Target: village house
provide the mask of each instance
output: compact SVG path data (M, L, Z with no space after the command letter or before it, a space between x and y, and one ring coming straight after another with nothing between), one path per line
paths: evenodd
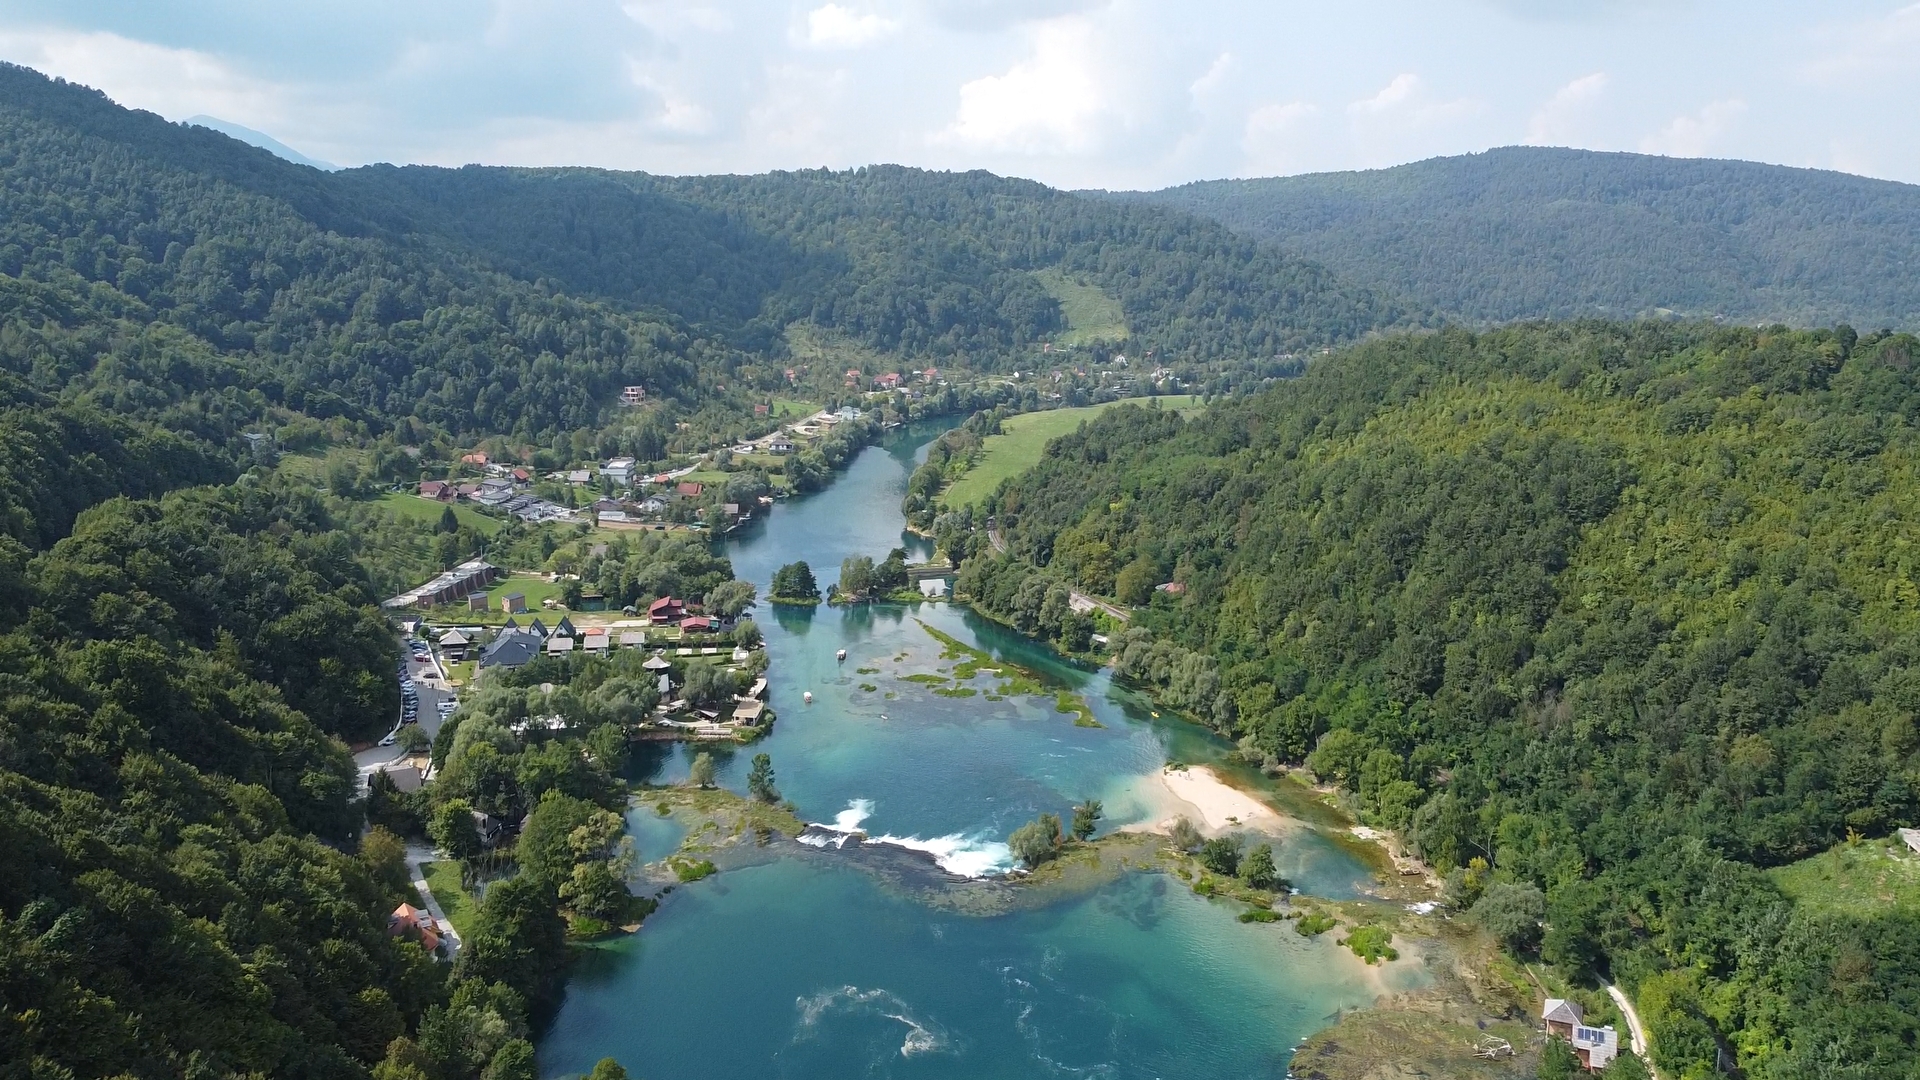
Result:
M887 391L895 390L899 388L902 382L902 376L897 373L887 373L876 377L874 383L876 389Z
M674 490L676 495L683 497L696 498L701 496L704 489L701 483L684 481L677 484Z
M488 611L490 607L488 595L483 592L470 595L467 599L468 611L475 613L483 613Z
M436 643L445 657L456 663L464 660L468 649L472 643L470 638L456 628L450 629L440 636Z
M581 646L584 651L593 655L605 655L609 648L610 638L606 627L593 626L585 629L581 639Z
M1619 1045L1616 1031L1612 1026L1592 1027L1584 1024L1584 1010L1578 1003L1558 998L1548 998L1543 1007L1542 1016L1550 1036L1556 1036L1569 1042L1583 1067L1592 1073L1602 1070L1619 1055Z
M696 615L683 618L680 622L680 627L683 633L709 633L715 630L715 620L709 617Z
M605 463L600 470L602 476L621 488L630 487L633 481L636 462L631 458L614 458Z
M777 437L768 443L768 452L774 455L782 456L792 454L796 448L790 439L783 437Z
M575 647L575 642L573 637L556 634L547 640L545 649L548 656L563 656L572 653Z
M451 502L455 495L454 486L444 481L432 480L419 482L418 493L421 497L443 502Z
M391 913L388 926L389 936L416 939L429 954L437 954L440 944L439 932L431 914L404 902Z
M541 637L531 632L517 628L503 631L482 652L478 663L481 668L501 667L510 669L520 667L531 661L541 651Z
M510 615L524 613L527 609L525 594L517 591L504 594L501 600L502 610Z
M636 407L645 403L647 394L643 386L635 385L623 387L618 403L620 407Z
M685 614L685 606L683 602L672 597L663 597L649 604L647 611L649 622L657 626L670 625L681 620Z

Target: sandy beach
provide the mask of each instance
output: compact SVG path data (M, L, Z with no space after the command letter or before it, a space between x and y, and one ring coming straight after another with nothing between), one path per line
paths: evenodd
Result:
M1183 769L1164 768L1159 775L1159 797L1152 800L1162 813L1156 820L1128 827L1131 831L1166 832L1174 817L1185 815L1205 833L1218 833L1242 828L1273 832L1282 831L1291 824L1290 820L1253 796L1227 784L1211 769L1205 766L1189 766Z

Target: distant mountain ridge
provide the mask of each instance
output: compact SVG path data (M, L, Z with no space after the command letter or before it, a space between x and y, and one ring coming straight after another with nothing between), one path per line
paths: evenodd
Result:
M188 117L183 124L202 126L220 132L247 144L263 149L295 164L304 165L328 172L339 171L340 166L304 155L269 135L251 128L204 114Z
M1920 324L1920 186L1825 171L1725 160L1683 159L1553 148L1509 147L1378 170L1194 183L1154 192L1088 193L1191 211L1315 261L1350 280L1470 321L1673 313L1746 322L1909 327Z

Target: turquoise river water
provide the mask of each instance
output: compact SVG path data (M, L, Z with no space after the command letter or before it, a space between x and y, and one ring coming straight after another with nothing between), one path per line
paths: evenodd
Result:
M540 1047L543 1075L580 1074L608 1055L645 1080L768 1077L821 1080L852 1078L1240 1078L1284 1076L1290 1048L1302 1037L1415 973L1367 972L1325 937L1303 940L1286 924L1239 924L1238 905L1199 898L1178 879L1142 871L1047 905L988 915L958 914L832 850L788 849L674 891L638 934L592 951L574 971L563 1006ZM762 604L776 729L753 749L716 756L721 784L742 791L751 754L771 754L781 790L809 821L861 828L955 874L991 878L1009 866L1004 840L1018 824L1092 796L1105 804L1103 830L1163 819L1178 810L1158 778L1166 760L1217 761L1226 748L1198 728L1153 717L1145 700L1013 633L948 604L773 610ZM939 427L906 427L863 453L827 491L777 505L765 521L728 544L737 576L766 588L778 565L804 558L826 583L846 556L913 546L899 509L908 475ZM1045 697L944 698L904 676L951 666L922 622L1083 694L1104 728L1078 727ZM1313 831L1289 830L1277 851L1279 867L1305 893L1354 896L1372 876L1359 860ZM642 808L629 816L642 859L660 859L679 842L681 827ZM675 747L637 764L637 779L660 783L685 779L689 752Z

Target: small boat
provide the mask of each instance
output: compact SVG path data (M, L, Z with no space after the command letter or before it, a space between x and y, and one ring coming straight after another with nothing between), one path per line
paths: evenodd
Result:
M813 700L813 696L811 692L803 692L803 701L810 704Z
M845 649L838 650L836 655L837 661L844 662L847 656L847 653Z

